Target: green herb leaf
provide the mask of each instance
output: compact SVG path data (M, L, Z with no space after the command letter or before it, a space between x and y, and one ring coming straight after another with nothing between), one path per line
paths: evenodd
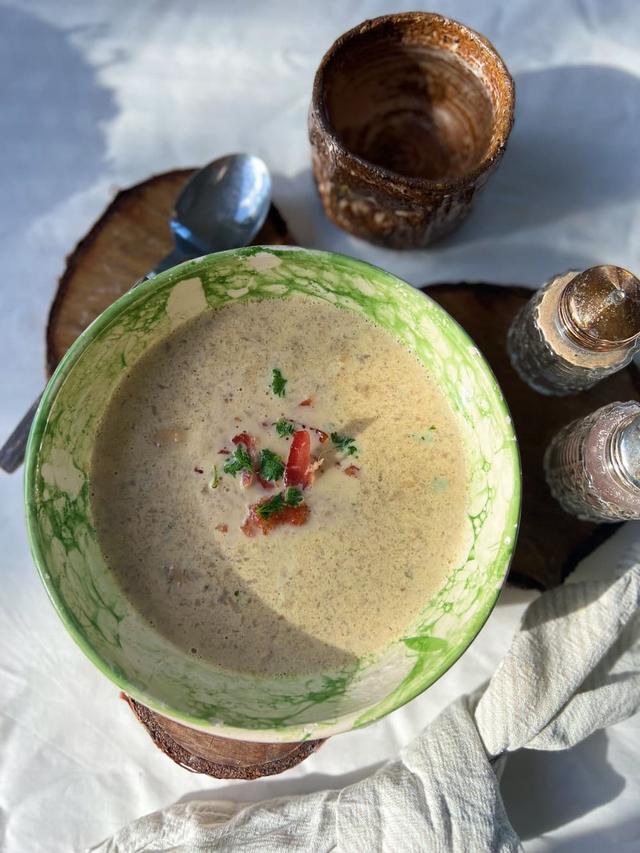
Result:
M260 453L260 474L263 479L272 482L280 479L284 472L284 464L278 455L268 449L263 449Z
M277 367L272 370L272 378L271 385L273 392L276 396L283 397L285 396L285 389L288 380L284 378L281 372Z
M296 487L289 487L284 491L277 494L255 507L255 511L261 518L266 519L279 512L286 507L296 507L302 502L303 498L302 491Z
M235 476L241 471L245 470L251 472L253 471L253 464L250 456L246 448L243 444L238 444L235 449L233 454L228 458L223 467L223 471L228 474Z
M278 493L271 498L267 500L255 507L256 512L262 519L267 519L274 514L283 509L285 505L284 499L282 493Z
M215 464L212 469L211 476L209 482L209 488L214 489L218 487L220 480L218 470Z
M284 493L284 503L288 506L294 507L299 505L303 499L302 491L296 487L288 487Z
M283 418L279 419L275 425L276 431L279 436L284 437L291 436L295 431L295 427L294 423Z
M335 447L347 456L354 455L358 452L354 438L341 435L335 432L330 433L331 440Z

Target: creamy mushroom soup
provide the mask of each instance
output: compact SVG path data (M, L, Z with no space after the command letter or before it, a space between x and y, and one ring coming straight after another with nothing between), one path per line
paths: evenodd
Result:
M406 632L449 573L463 558L467 497L465 460L456 417L429 371L389 333L360 316L309 296L284 300L242 301L199 315L149 350L125 375L111 399L96 442L92 471L92 507L102 551L129 600L157 630L182 649L225 669L270 677L334 671L378 652Z

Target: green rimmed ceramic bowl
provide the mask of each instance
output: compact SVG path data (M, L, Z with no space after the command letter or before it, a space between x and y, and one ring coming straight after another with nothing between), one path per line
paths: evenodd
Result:
M493 374L468 336L442 308L408 285L380 269L342 255L289 248L252 247L213 255L183 264L130 291L105 311L71 347L46 389L30 434L25 472L26 510L32 552L45 586L65 626L88 657L121 688L148 707L187 725L242 740L293 741L326 736L365 725L392 711L428 687L454 663L477 634L494 605L507 571L516 536L520 501L520 479L517 446L509 414ZM409 346L438 380L459 420L469 462L470 482L466 556L434 598L428 602L407 636L389 646L374 663L361 664L338 674L271 680L225 673L177 649L151 628L128 602L104 562L95 534L89 498L90 463L95 433L112 391L122 375L152 344L195 315L239 299L285 299L294 292L306 293L367 316Z

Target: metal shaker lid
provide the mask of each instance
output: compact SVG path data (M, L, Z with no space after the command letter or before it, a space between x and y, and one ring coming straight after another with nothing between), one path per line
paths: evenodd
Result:
M640 414L636 414L624 423L617 438L617 461L626 479L640 488Z
M568 332L572 334L581 345L598 350L609 350L629 345L640 336L640 280L627 270L613 265L599 265L588 269L574 277L567 286L561 300L561 315Z

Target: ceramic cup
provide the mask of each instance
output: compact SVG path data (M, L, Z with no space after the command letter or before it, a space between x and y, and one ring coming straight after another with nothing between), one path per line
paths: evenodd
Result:
M469 645L491 612L505 578L515 540L520 498L520 479L516 441L508 411L492 372L466 334L436 302L382 270L342 255L291 248L252 247L213 255L167 270L116 300L70 347L44 392L27 446L25 481L27 518L32 552L44 584L66 628L88 657L128 695L164 716L207 732L235 739L274 742L321 738L370 723L414 697L447 670ZM97 431L113 391L126 373L152 346L193 317L240 300L293 298L303 293L365 317L389 331L414 352L440 384L457 417L468 462L470 502L465 530L465 556L402 636L371 658L358 660L342 670L288 678L262 678L225 671L178 648L134 608L103 559L91 506L91 461Z
M487 39L461 24L437 14L414 12L382 16L365 22L341 36L326 53L315 76L309 120L313 172L325 212L336 225L361 238L395 248L416 248L425 246L457 227L469 213L474 197L500 160L512 126L514 109L514 84L501 58Z

